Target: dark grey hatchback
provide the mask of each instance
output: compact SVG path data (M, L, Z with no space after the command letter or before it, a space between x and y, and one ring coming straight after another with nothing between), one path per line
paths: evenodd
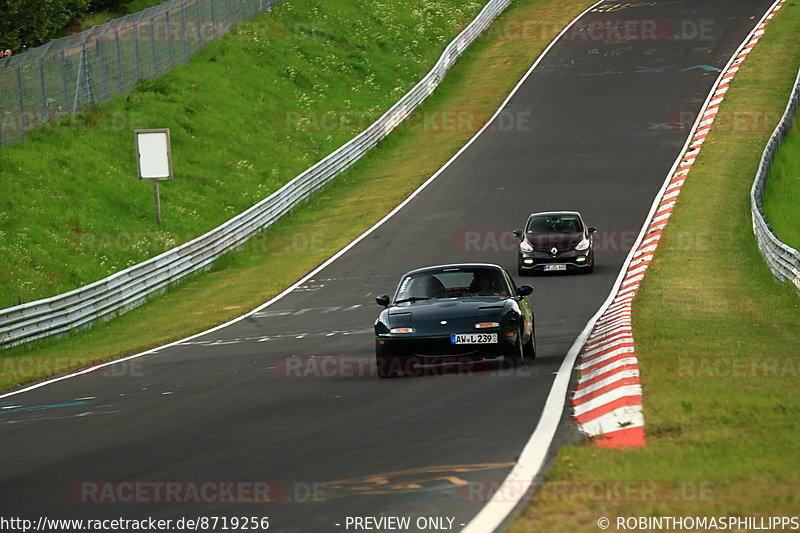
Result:
M577 270L589 273L593 271L595 263L594 256L594 235L598 229L594 227L587 227L579 213L571 211L533 213L529 216L525 229L513 232L521 239L518 249L518 274L522 276L538 272Z

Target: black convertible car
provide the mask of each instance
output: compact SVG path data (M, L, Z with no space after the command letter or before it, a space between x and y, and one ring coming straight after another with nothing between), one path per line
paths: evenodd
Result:
M518 275L523 276L537 272L576 270L591 273L594 268L594 257L593 236L598 229L594 227L587 227L579 213L571 211L533 213L528 218L525 229L514 232L521 240L518 250Z
M515 366L535 357L534 314L528 295L534 290L529 286L517 286L508 273L500 266L489 264L457 264L421 268L407 273L402 277L393 299L386 295L376 297L377 303L385 307L375 324L375 342L378 375L383 378L411 372L415 364L466 362L503 357L507 364Z

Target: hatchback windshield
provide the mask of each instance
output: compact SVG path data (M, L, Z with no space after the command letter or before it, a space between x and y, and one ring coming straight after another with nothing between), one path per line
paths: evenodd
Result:
M581 232L583 229L579 216L572 214L553 214L551 215L538 215L531 217L528 223L526 231L528 233L574 232Z
M450 268L437 271L428 271L405 277L401 282L395 297L395 303L409 302L439 298L452 298L482 296L509 296L509 289L501 272L496 269L476 267Z

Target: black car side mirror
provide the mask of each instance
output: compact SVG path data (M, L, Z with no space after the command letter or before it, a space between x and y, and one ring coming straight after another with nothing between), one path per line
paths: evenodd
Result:
M521 239L523 238L523 231L521 230L514 230L513 233L515 236Z
M533 287L529 285L522 285L517 288L517 294L522 297L530 295L533 291Z
M591 234L595 234L597 232L597 228L595 227L588 227L588 233Z
M390 303L390 297L387 295L383 295L376 297L376 303L384 307L388 307Z

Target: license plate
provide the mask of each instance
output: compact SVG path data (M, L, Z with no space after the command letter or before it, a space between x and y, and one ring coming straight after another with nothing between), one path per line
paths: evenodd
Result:
M497 333L471 333L469 334L451 334L451 344L492 344L497 343Z
M562 271L566 270L567 265L565 264L552 264L548 265L545 265L544 268L545 271Z

